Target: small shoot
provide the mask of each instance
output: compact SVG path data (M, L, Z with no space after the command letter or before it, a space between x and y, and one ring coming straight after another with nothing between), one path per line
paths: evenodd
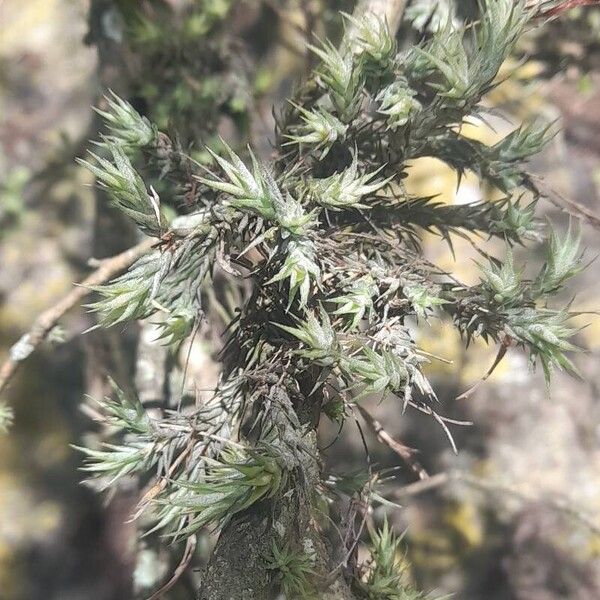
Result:
M107 191L110 203L134 221L141 231L151 236L160 237L165 233L168 227L168 221L161 208L159 197L151 187L149 193L145 184L121 146L115 143L107 141L105 145L111 156L110 160L91 153L94 163L79 159L79 163L83 165L95 175L100 186Z
M104 97L109 109L105 111L96 108L95 110L104 120L110 133L106 141L113 144L121 146L126 150L145 148L156 143L158 136L158 129L147 118L142 116L127 102L112 91Z
M315 572L313 568L313 560L307 553L293 550L286 546L279 547L275 541L273 541L270 554L267 558L267 569L273 572L273 578L280 586L286 600L316 600L318 596L314 584Z

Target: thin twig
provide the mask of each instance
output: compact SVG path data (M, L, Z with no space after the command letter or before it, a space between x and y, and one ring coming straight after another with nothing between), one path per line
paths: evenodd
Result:
M83 298L90 293L90 286L96 286L104 283L126 269L139 258L145 254L157 243L156 239L149 238L135 246L115 256L102 260L99 267L66 295L56 304L39 315L28 332L21 337L10 349L9 356L0 369L0 394L4 391L24 360L33 353L44 340L63 315L80 303Z
M149 597L148 600L158 600L163 597L165 593L169 591L177 582L186 570L190 563L193 557L197 542L196 535L191 535L187 540L182 558L179 564L173 573L172 577L156 592Z
M600 524L591 516L583 512L572 504L569 499L556 497L548 498L542 498L522 491L512 486L479 478L456 470L434 475L425 480L404 486L394 491L393 496L398 499L412 497L438 488L453 482L462 484L489 494L501 494L513 496L524 503L542 503L557 511L568 515L581 523L596 535L600 535Z
M466 391L457 397L456 400L465 400L471 397L480 386L491 376L506 354L508 349L512 343L510 336L505 336L502 342L496 357L493 363L484 376Z
M150 487L143 495L138 504L135 514L131 517L131 521L137 520L145 510L152 500L165 489L172 476L179 467L188 456L194 447L195 441L194 437L191 437L186 447L179 455L175 461L171 465L165 476L161 478Z
M600 229L600 216L585 206L561 194L546 184L540 176L529 175L535 183L536 189L538 189L542 197L561 210L582 221L586 222L596 229Z
M356 407L369 427L375 434L379 442L387 446L399 456L411 470L420 480L424 480L429 477L426 471L419 462L415 459L414 455L416 451L393 438L390 434L386 432L384 428L379 421L374 418L366 409L357 403Z

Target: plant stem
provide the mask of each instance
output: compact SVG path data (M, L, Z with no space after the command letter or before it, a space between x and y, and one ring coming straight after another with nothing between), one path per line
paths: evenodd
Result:
M10 349L9 356L0 369L0 394L4 391L24 360L33 353L44 340L62 316L74 307L79 305L84 297L91 292L90 287L102 284L124 271L134 262L149 251L156 244L156 240L148 238L135 246L115 256L102 260L99 267L57 303L38 316L31 327Z

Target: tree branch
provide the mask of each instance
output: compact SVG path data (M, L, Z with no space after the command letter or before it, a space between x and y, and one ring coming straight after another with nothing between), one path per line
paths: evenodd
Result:
M102 260L99 267L66 295L56 304L39 315L28 332L23 335L10 349L9 356L0 369L0 394L4 391L24 360L31 355L44 340L60 318L72 308L80 303L83 298L90 293L89 286L96 286L104 283L123 271L139 258L146 253L156 244L156 240L149 238L135 246L115 256Z
M553 497L539 497L520 490L516 487L476 477L457 470L435 474L428 479L410 484L399 489L394 492L394 497L399 500L418 495L452 483L459 483L488 494L501 494L511 496L525 503L542 503L559 512L565 514L578 521L595 534L600 536L600 526L593 517L583 512L567 498Z
M242 513L236 514L221 532L213 553L202 577L198 600L230 600L234 598L248 600L265 600L273 596L272 581L265 565L265 556L271 551L273 543L281 543L277 529L283 531L286 543L292 548L302 548L307 539L315 549L315 571L317 580L332 568L333 550L314 525L309 505L299 493L286 493L280 497L257 503ZM317 458L316 430L320 405L310 393L316 383L308 376L307 385L300 384L300 393L293 406L300 423L312 427L311 435L303 439L302 444L309 446L304 463L293 477L305 480L307 489L314 488L319 469ZM391 34L395 33L400 22L406 0L359 0L353 14L359 19L369 12L387 21ZM355 596L347 582L341 569L335 571L335 578L329 578L324 582L327 587L320 595L324 600L356 600ZM353 32L348 29L344 43L352 39Z

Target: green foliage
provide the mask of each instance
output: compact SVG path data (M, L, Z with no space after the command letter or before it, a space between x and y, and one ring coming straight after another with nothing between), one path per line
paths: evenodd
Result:
M368 600L425 600L432 597L418 591L407 581L406 564L401 546L401 538L396 538L385 519L381 529L371 532L370 560L366 570L366 576L356 584L361 596Z
M276 215L275 203L281 194L273 178L263 166L259 164L254 154L250 153L253 165L253 173L249 171L242 161L233 151L230 147L224 144L230 158L230 162L208 149L212 156L225 173L230 182L223 182L201 177L201 181L213 189L228 194L231 199L227 203L239 209L249 211L265 219L273 220Z
M191 331L192 325L200 310L200 289L205 279L210 275L214 258L216 239L214 233L201 226L194 228L193 232L178 242L177 247L163 252L156 250L139 259L127 272L106 284L91 287L101 298L87 306L91 311L99 313L99 326L108 327L134 319L146 318L158 312L165 313L164 318L158 321L157 326L162 330L160 338L174 345L180 344Z
M244 132L246 116L252 105L250 72L242 61L237 61L231 50L232 37L226 26L236 5L232 0L197 0L175 5L165 2L153 2L150 11L146 5L135 2L114 2L125 25L122 35L124 43L136 59L135 68L128 71L128 89L144 108L148 119L163 130L172 127L184 148L213 136L222 115L235 112L236 125Z
M298 351L299 355L321 366L328 366L336 362L339 357L339 346L329 316L325 311L321 310L321 321L318 320L315 314L311 313L307 316L306 322L300 322L298 327L294 327L278 324L278 327L297 338L304 344L306 348Z
M422 108L420 103L415 97L418 93L409 87L406 81L399 80L392 83L381 90L376 99L379 104L378 112L386 116L387 124L388 128L394 130L407 124L413 114Z
M175 346L183 342L192 334L198 315L198 311L191 306L180 305L175 307L163 320L156 323L161 332L159 338L164 345Z
M113 426L118 431L125 431L136 434L148 434L151 430L152 425L150 418L138 399L130 400L124 392L117 385L113 380L110 380L111 385L115 398L107 397L99 404L103 411L106 423Z
M104 96L109 108L105 111L96 109L97 113L103 118L110 133L107 142L129 149L138 149L153 145L157 142L158 131L155 125L151 124L148 119L139 115L130 104L124 101L111 91L109 96Z
M426 286L418 283L410 284L403 286L403 291L407 298L411 303L417 317L426 318L437 307L444 305L447 301L440 297L441 291L434 286Z
M97 402L106 423L125 443L103 442L98 449L73 446L85 454L85 461L82 470L90 474L98 481L100 489L106 489L113 485L119 479L137 472L143 472L156 464L160 457L157 446L153 440L153 423L138 400L130 400L126 395L115 383L111 382L115 398L107 397Z
M174 534L177 538L184 536L188 536L207 524L223 525L237 513L245 510L260 500L270 498L282 492L286 484L287 474L279 459L277 452L271 447L264 445L259 449L245 450L238 449L234 446L221 452L218 459L206 459L206 471L201 480L178 480L175 484L176 489L171 495L160 501L160 507L157 513L158 527L164 527L167 523L175 521L187 523L177 528Z
M327 94L342 123L347 123L353 120L359 111L362 98L362 88L364 81L364 75L354 62L352 53L343 54L330 42L325 40L320 47L309 45L307 46L323 61L317 71L317 77L323 89Z
M321 270L316 260L314 244L309 240L302 239L298 240L290 240L286 245L287 253L283 265L277 274L266 283L268 284L289 279L289 306L299 292L300 302L302 306L306 306L313 283L319 283L321 279Z
M522 271L515 270L512 250L508 250L503 263L491 262L489 267L482 266L480 267L483 279L483 288L488 293L490 301L500 304L514 305L519 302L523 294L522 277Z
M105 285L91 288L100 294L101 300L87 305L91 310L102 314L98 324L107 327L133 319L146 318L153 310L151 300L154 283L160 275L162 258L159 251L141 258L124 274Z
M521 163L542 150L556 134L552 124L533 123L526 126L519 127L491 148L489 160L484 167L484 175L503 189L509 191L525 182Z
M546 261L534 284L536 294L545 295L554 293L562 287L566 281L581 271L582 254L580 250L581 234L573 235L570 226L567 233L563 236L552 227L546 247Z
M326 178L317 179L312 182L310 193L315 202L328 209L336 211L352 209L368 209L369 205L361 203L362 199L375 193L389 183L389 179L375 182L371 181L376 177L378 171L363 175L358 175L358 163L356 155L353 161L349 167L343 171Z
M305 109L301 107L297 107L302 120L302 124L295 126L293 130L293 134L286 134L291 143L311 145L317 150L322 150L321 154L321 158L325 158L333 145L337 140L343 138L347 130L347 125L345 125L335 116L326 110L321 108L317 108L311 111Z
M381 79L390 77L394 67L394 61L397 51L397 44L386 23L379 17L370 13L366 15L361 19L357 19L350 15L343 13L349 25L354 28L353 43L352 51L358 56L361 62L360 66L365 75L367 85Z
M434 32L438 31L450 21L455 27L461 25L455 14L455 5L453 0L415 0L406 7L405 16L406 20L411 24L414 29L420 32Z
M567 325L570 315L565 311L555 311L544 309L523 309L516 311L511 311L508 316L508 321L506 327L507 332L529 349L532 365L538 358L542 365L546 380L549 385L553 368L563 369L577 374L577 369L565 353L576 351L577 347L568 341L576 331Z
M536 240L538 237L537 227L535 217L535 200L526 206L521 206L521 200L519 199L515 202L507 201L505 210L499 210L497 216L491 215L491 232L509 239L523 240L528 239Z
M455 28L450 18L443 28L435 32L430 42L424 47L415 47L410 58L410 78L424 82L436 91L442 105L467 104L478 101L481 96L489 91L500 68L523 31L529 17L524 0L499 0L492 2L486 2L478 26L467 32L460 28Z
M11 229L11 226L17 225L25 213L25 205L23 196L25 188L31 177L30 171L25 167L18 167L6 173L0 185L0 239Z
M319 598L312 582L314 576L313 561L310 556L303 552L294 551L285 546L280 547L274 542L272 546L271 553L267 558L267 567L270 571L274 571L274 577L279 583L286 599L289 600L314 599Z
M435 392L421 369L429 357L415 342L414 329L433 318L449 319L468 345L475 338L523 347L549 378L553 369L576 370L568 355L573 350L569 307L551 308L553 297L580 268L579 237L550 231L545 264L535 279L527 279L524 267L516 264L512 248L543 236L534 212L538 193L525 165L553 136L550 126L522 125L492 147L461 135L461 124L485 115L484 96L497 84L497 73L532 15L521 0L487 0L477 20L462 23L453 15L433 28L419 45L401 48L379 18L347 19L349 36L339 51L330 41L311 48L321 62L278 120L272 160L258 157L257 150L234 150L224 143L206 150L207 166L184 160L176 145L121 100L111 97L105 118L111 132L94 164L87 164L116 207L156 240L156 247L121 276L95 289L99 298L91 305L103 327L152 317L162 342L174 348L191 335L202 317L226 322L222 376L211 398L199 406L190 397L174 399L185 407L151 418L119 392L100 407L116 438L87 452L86 469L106 485L131 474L156 478L156 493L138 507L153 522L150 526L180 540L206 526L219 528L260 501L290 499L308 509L322 483L317 469L304 466L307 455L317 464L316 445L311 448L320 411L343 423L366 395L379 395L430 416L452 440L448 419L439 414ZM437 157L453 167L459 176L468 170L505 194L500 201L452 205L437 198L411 196L402 185L413 158ZM397 540L386 525L373 536L372 559L357 586L366 598L406 600L425 598L406 583ZM425 232L450 245L457 234L472 241L483 255L479 284L467 286L425 256L422 246ZM267 561L287 596L308 597L312 565L285 540ZM126 148L142 145L148 165L166 166L169 176L160 181L168 195L193 187L183 214L170 221L162 214L158 197L131 163ZM384 499L332 475L326 485L371 502ZM506 243L500 258L489 257L476 236L498 238ZM216 269L215 286L206 287ZM534 197L525 205L525 191Z
M105 442L99 450L75 446L74 447L86 454L86 462L82 469L97 478L106 478L101 485L99 489L109 489L119 478L138 472L143 472L153 466L156 458L151 445L132 441L125 444L119 445Z
M83 160L79 162L85 166L96 176L98 184L107 191L112 204L133 220L140 230L149 235L160 237L166 230L168 224L166 218L161 209L159 197L153 189L149 193L141 177L133 167L122 146L107 139L105 145L112 159L103 158L91 152L95 164Z
M350 329L356 329L365 316L370 317L374 308L373 303L373 299L378 295L379 289L375 284L371 276L368 275L355 281L344 295L331 299L331 302L341 305L333 314L349 315L352 319L349 325Z
M360 358L352 358L344 364L347 371L356 375L363 386L361 395L372 394L378 394L387 390L391 392L402 392L408 380L408 371L404 362L396 353L384 350L379 353L365 346L362 351Z
M577 374L576 368L565 353L578 350L569 340L577 331L567 324L572 315L566 309L554 310L547 307L536 307L535 303L540 300L547 302L549 297L559 289L566 280L580 271L582 255L579 249L579 236L575 238L569 230L562 239L552 227L546 250L546 260L535 280L529 281L523 278L524 267L515 267L512 251L508 249L503 263L492 260L489 266L480 265L482 282L477 293L469 298L463 296L452 311L459 330L470 339L474 334L500 341L505 334L529 350L532 367L539 359L548 385L554 368L562 369ZM461 297L463 291L455 287L454 291Z

